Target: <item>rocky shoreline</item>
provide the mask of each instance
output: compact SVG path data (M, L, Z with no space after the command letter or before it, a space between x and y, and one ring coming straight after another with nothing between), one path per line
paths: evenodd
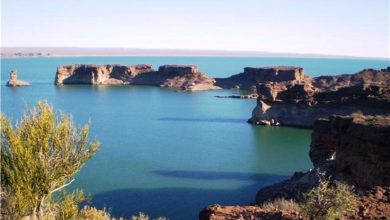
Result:
M314 168L306 172L297 172L288 180L260 189L256 197L256 203L260 205L279 198L301 200L302 194L317 186L321 176L330 179L333 184L337 181L346 183L354 187L354 191L358 197L358 208L346 216L347 219L387 219L390 215L390 165L389 161L390 143L390 117L367 117L359 115L352 117L332 116L327 119L317 119L314 125L310 150L310 157ZM246 206L242 207L234 206L218 206L214 205L206 208L199 213L200 220L238 219L302 219L298 213L284 213L280 211L267 212L256 206ZM272 218L268 216L277 216Z
M367 69L355 74L330 76L311 77L298 78L288 81L282 82L270 81L266 83L260 83L255 86L258 94L257 105L253 111L251 117L247 122L257 125L284 125L302 127L312 127L314 122L318 118L327 117L331 115L349 115L356 112L360 112L365 115L390 115L390 66L386 69L379 70Z

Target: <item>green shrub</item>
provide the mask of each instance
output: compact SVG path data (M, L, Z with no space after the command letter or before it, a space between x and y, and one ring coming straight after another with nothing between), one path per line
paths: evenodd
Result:
M89 125L79 128L74 125L71 117L62 113L60 117L56 117L53 107L43 102L39 102L37 106L31 110L25 112L20 122L14 127L11 122L5 115L1 114L0 118L1 124L1 188L4 194L2 197L2 202L6 200L6 207L2 206L2 216L7 219L18 219L28 216L39 219L43 219L46 214L53 212L52 194L64 188L73 181L73 177L81 168L96 152L99 146L98 140L88 143ZM62 213L65 215L71 214L69 213Z
M357 205L357 198L354 194L349 186L343 183L337 182L335 186L331 186L329 180L322 178L318 186L312 189L303 196L304 200L301 204L301 210L306 214L313 219L339 219L342 215L347 213L355 209Z

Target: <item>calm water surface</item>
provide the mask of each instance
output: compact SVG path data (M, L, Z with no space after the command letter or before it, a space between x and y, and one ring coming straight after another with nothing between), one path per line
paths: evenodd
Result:
M153 64L156 68L163 64L197 64L201 70L214 77L225 77L242 71L244 66L296 65L304 67L308 74L314 76L326 74L353 73L365 68L384 68L389 65L389 61L381 60L296 59L292 58L229 58L207 57L80 57L76 58L26 58L1 60L1 111L14 119L19 119L24 109L42 99L54 105L56 109L72 114L77 124L83 124L91 120L92 124L91 136L100 139L101 148L95 157L81 170L71 188L80 188L93 196L92 205L108 208L114 216L128 216L142 211L152 216L165 216L171 219L197 219L198 211L209 204L218 203L226 205L239 204L247 204L254 201L256 192L261 187L286 178L295 171L311 168L311 164L307 155L310 141L310 130L280 127L255 127L246 123L255 105L255 100L217 99L214 95L226 95L235 94L234 90L225 90L190 93L182 93L156 87L140 86L95 86L81 85L57 87L53 85L57 65L80 63L94 63L133 64L144 63ZM31 82L33 86L20 88L9 88L4 86L12 68L18 68L19 78Z

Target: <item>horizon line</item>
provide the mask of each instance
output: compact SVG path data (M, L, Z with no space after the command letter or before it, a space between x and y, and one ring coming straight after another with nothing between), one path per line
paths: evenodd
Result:
M260 57L274 57L319 58L333 58L366 59L379 59L390 60L390 57L370 56L362 56L339 54L304 53L294 52L278 52L254 50L242 50L220 49L203 49L181 48L142 48L120 47L92 47L70 46L1 46L0 49L2 58L11 57L18 57L16 53L46 53L53 57L70 56L217 56ZM108 52L107 50L115 50L107 54L96 54L96 52ZM83 54L83 52L88 52L92 54ZM41 51L43 50L53 50L51 51ZM142 52L146 54L136 54ZM156 54L151 54L154 52L159 52ZM59 50L67 50L65 51L57 51ZM105 50L107 51L97 51L99 50ZM125 54L117 54L121 52ZM23 58L27 56L19 56ZM81 51L75 51L77 50L83 50Z

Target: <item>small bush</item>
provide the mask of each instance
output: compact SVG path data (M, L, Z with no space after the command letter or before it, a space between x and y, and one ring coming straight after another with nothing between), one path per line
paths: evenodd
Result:
M297 203L293 200L288 200L281 198L279 198L271 202L268 202L264 203L259 207L267 211L273 211L277 210L289 212L295 211L298 212L300 211L300 207L298 203Z
M131 220L169 220L164 217L159 217L156 219L150 219L150 217L149 216L144 214L145 213L140 212L137 216L133 216L132 215Z
M90 219L99 220L110 220L112 219L109 213L104 210L99 210L94 207L85 206L82 210L81 208L78 218L79 217L78 219L86 220Z
M303 195L304 199L301 205L301 210L306 214L313 219L338 219L344 214L355 209L357 205L357 199L348 185L338 182L337 182L335 186L331 186L329 180L322 178L318 186L312 189L308 192Z

